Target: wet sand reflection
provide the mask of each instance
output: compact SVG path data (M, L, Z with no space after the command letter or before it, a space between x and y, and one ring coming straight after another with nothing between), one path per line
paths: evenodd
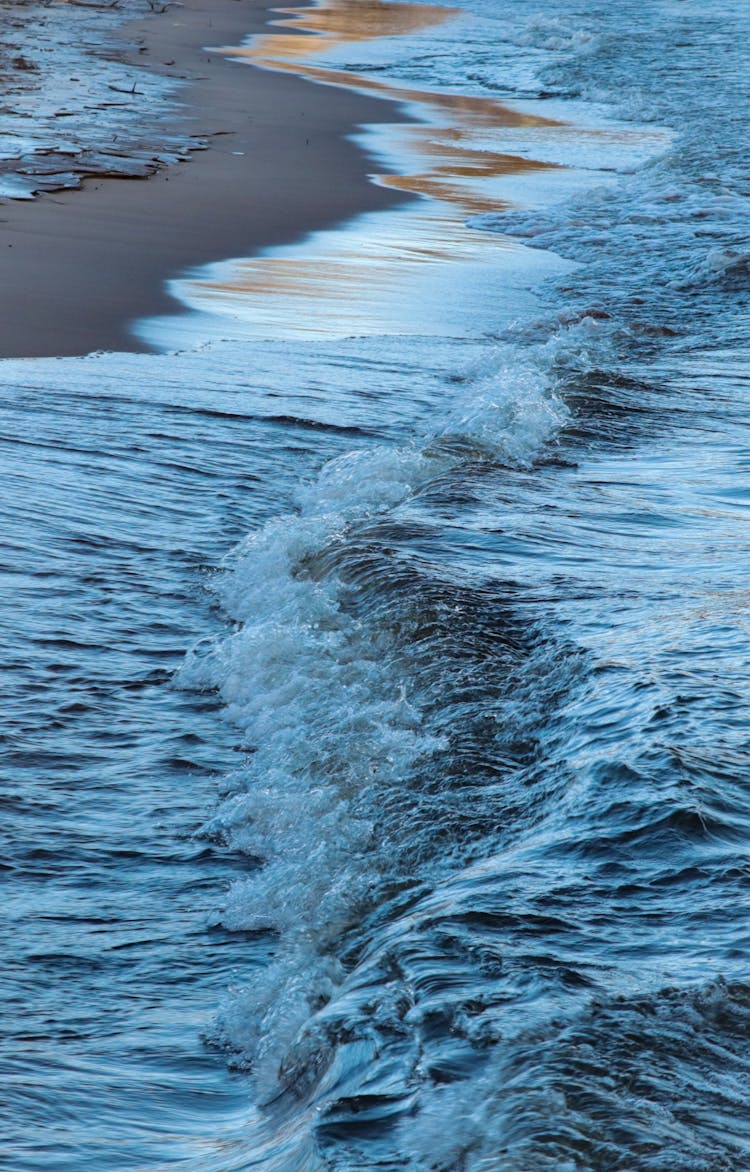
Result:
M389 0L327 0L314 8L277 8L283 19L274 22L283 28L290 27L297 33L304 32L326 38L327 44L366 41L383 37L403 35L445 23L461 11L455 8L414 3L389 2ZM283 60L320 51L320 43L297 35L274 31L256 38L253 47L258 55Z
M410 107L416 122L370 128L369 144L388 157L388 172L373 176L374 181L418 199L398 211L364 219L337 231L321 233L295 252L295 256L275 254L217 266L212 279L179 283L181 298L189 285L189 301L217 312L224 302L229 312L254 319L268 333L369 333L388 328L411 312L406 296L429 298L429 284L418 270L429 266L432 282L467 279L469 269L476 275L499 250L507 251L509 243L498 236L466 228L466 218L509 206L500 181L555 166L499 150L492 136L516 128L527 130L562 126L559 122L509 108L495 99L400 86L316 62L315 57L344 45L416 32L455 20L460 9L380 0L320 0L315 8L280 9L276 28L241 47L220 50L262 68L292 72L311 81L363 91ZM397 313L385 308L386 299L401 302Z

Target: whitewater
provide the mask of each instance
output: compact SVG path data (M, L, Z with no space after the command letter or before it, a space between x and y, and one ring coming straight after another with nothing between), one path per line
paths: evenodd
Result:
M184 311L132 327L157 353L0 362L4 492L2 634L5 650L2 1048L6 1104L0 1147L8 1171L186 1168L194 1172L402 1169L477 1172L742 1172L750 1162L750 974L748 970L750 599L748 396L750 16L746 3L462 0L449 15L392 35L334 39L315 51L310 83L383 89L414 121L357 128L376 180L404 190L404 203L266 254L175 276L169 287ZM274 41L260 47L263 68L284 66Z

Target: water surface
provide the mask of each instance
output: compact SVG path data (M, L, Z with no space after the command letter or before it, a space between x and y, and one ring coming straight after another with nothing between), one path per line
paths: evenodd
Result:
M748 532L746 163L748 9L738 2L510 4L469 0L444 19L407 4L388 36L371 38L373 8L323 4L298 22L319 47L284 60L322 83L384 86L416 112L413 128L363 130L379 172L420 199L287 249L184 276L175 284L193 315L137 325L180 353L4 363L8 686L4 1029L11 1101L8 1168L374 1169L742 1171L748 1164Z

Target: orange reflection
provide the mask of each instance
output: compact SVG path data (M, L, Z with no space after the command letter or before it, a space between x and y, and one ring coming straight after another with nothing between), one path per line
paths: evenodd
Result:
M431 200L426 214L415 213L411 205L388 213L375 213L364 222L321 234L271 255L230 262L206 280L189 282L188 300L206 310L229 314L250 322L261 336L302 337L412 333L443 335L450 326L450 314L445 312L458 273L469 274L472 286L481 290L498 251L507 251L508 244L502 237L468 229L453 214L438 215Z
M488 185L484 181L550 169L555 165L494 151L478 149L471 144L471 137L466 129L453 128L412 128L412 135L418 143L419 153L428 160L434 160L428 170L417 174L405 175L382 175L378 178L382 185L401 191L425 195L456 206L463 216L474 215L495 211L508 204L491 191L482 191Z
M552 126L560 123L535 115L522 114L493 99L460 94L435 92L395 86L358 74L304 63L304 59L336 48L342 45L409 33L442 24L460 14L461 9L423 4L392 3L387 0L317 0L317 7L276 9L289 17L276 23L292 32L273 32L256 36L249 45L222 48L223 53L248 59L260 67L293 72L317 81L376 93L384 98L462 112L466 117L497 126Z
M486 181L541 169L551 165L493 151L472 141L472 135L501 128L559 126L559 122L514 110L491 98L432 91L394 85L378 79L311 63L310 58L345 44L414 32L456 18L460 9L384 0L319 0L315 8L279 8L285 18L277 23L284 29L255 37L249 45L221 50L227 54L242 57L263 68L292 72L317 82L355 89L420 108L439 125L427 127L413 126L399 136L408 138L407 150L417 164L412 174L378 176L384 186L453 204L462 217L497 210L503 203Z
M401 330L405 321L430 329L426 310L434 283L449 281L448 272L480 274L494 252L509 248L502 238L465 227L467 217L508 207L507 196L499 188L500 179L550 168L550 164L519 157L496 148L499 131L559 127L561 123L515 110L494 99L404 86L314 62L315 57L343 45L414 32L457 18L460 9L386 0L317 0L316 7L278 9L282 16L273 31L253 38L247 46L220 50L269 70L290 72L319 83L353 89L411 106L417 113L415 123L380 127L388 132L388 156L398 159L398 172L374 177L383 185L422 199L361 226L321 235L294 251L233 262L207 280L189 282L192 296L214 308L220 304L251 319L265 332L318 334Z
M517 127L560 126L560 122L537 115L519 112L493 99L466 95L396 86L362 75L340 70L300 63L293 54L288 58L273 58L254 53L251 47L221 50L231 55L245 57L260 67L289 72L323 83L374 94L387 100L418 105L439 111L454 112L469 125L492 127ZM318 42L315 51L320 52L331 46L331 42Z
M298 32L313 33L340 44L361 42L387 36L402 35L444 23L457 14L458 9L410 3L396 3L385 0L338 0L316 8L282 8L275 10L289 15L289 19L276 22L281 27L289 26ZM258 55L284 59L290 53L303 56L320 50L310 39L274 32L257 38Z

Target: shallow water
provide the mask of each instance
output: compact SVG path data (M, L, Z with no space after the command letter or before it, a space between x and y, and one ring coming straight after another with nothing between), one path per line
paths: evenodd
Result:
M483 149L558 166L508 176L479 209L430 197L253 261L239 261L177 282L191 314L135 327L180 353L3 363L7 679L4 1045L11 1124L2 1140L7 1168L367 1169L740 1171L748 1166L748 656L747 219L747 8L736 3L509 4L467 0L461 16L417 24L409 4L397 37L344 36L315 56L314 68L408 90L421 122L411 131L363 130L377 172L410 175L426 135L444 145L448 103L420 104L414 90L492 101L547 122L485 127ZM414 240L445 253L414 274L402 255ZM370 285L355 276L363 245L378 250L380 278Z
M80 187L85 178L112 176L141 179L205 146L205 140L176 132L167 119L174 116L177 81L137 66L137 46L120 30L125 20L146 16L155 7L146 0L119 0L114 4L89 3L84 0L0 0L0 96L2 119L0 126L0 199L32 199L41 193Z

